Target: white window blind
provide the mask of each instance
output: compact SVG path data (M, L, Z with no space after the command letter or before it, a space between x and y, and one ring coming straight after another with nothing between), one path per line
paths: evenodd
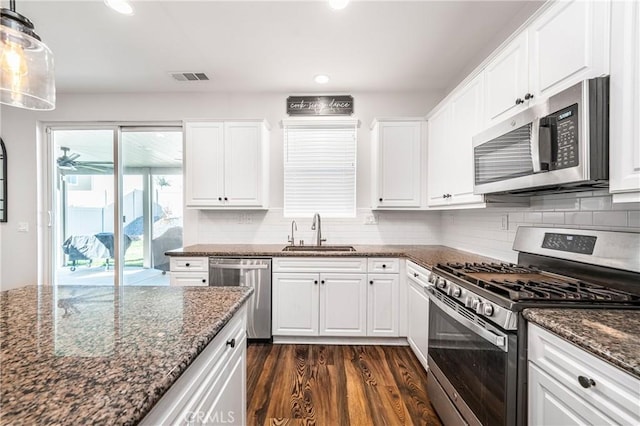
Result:
M331 121L291 121L283 122L284 126L284 217L310 217L316 212L325 217L355 217L356 199L356 139L357 120Z

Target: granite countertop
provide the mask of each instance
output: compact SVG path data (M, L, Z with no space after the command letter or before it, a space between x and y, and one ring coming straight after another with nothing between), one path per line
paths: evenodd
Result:
M30 286L0 293L0 371L1 385L0 424L135 424L145 416L166 391L229 320L254 290L246 287L131 287L73 286L46 287Z
M634 310L561 309L531 308L523 310L523 315L528 321L533 322L612 364L640 378L640 311Z
M284 244L261 244L257 245L241 244L197 244L166 252L167 256L218 256L273 257L403 257L429 269L438 263L453 262L498 262L498 260L476 254L439 245L354 245L356 252L315 252L311 251L299 252L283 252Z

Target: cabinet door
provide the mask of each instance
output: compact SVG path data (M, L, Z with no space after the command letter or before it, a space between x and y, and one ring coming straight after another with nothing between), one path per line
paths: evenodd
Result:
M428 167L427 171L428 177L428 204L431 206L446 205L449 199L446 195L448 180L452 167L451 163L452 159L448 157L451 132L451 110L449 103L428 119Z
M557 2L546 11L529 27L530 77L529 89L536 99L546 98L584 79L609 74L609 35L610 3L606 1L588 1L574 0Z
M226 122L225 127L225 142L224 175L225 188L224 193L226 206L260 206L262 201L261 192L262 160L261 123L243 122Z
M613 198L614 202L640 202L640 2L614 2L612 6L612 38L610 92L610 190L614 194Z
M272 318L273 322L272 327L273 335L308 336L318 336L319 306L319 275L311 273L274 273L272 283Z
M429 306L428 297L420 287L409 278L408 293L407 297L408 307L407 340L414 353L420 361L426 370L427 369L428 339L428 325L429 317L428 312Z
M378 127L378 158L374 167L377 167L377 196L374 204L378 207L419 207L421 191L421 123L413 121L403 122L379 122Z
M517 103L517 99L524 101L524 96L527 92L529 83L527 35L526 31L515 39L496 56L487 66L484 71L485 79L484 93L487 125L491 125L502 121L525 108L527 103L523 102Z
M529 426L555 426L586 425L590 424L597 425L609 425L618 423L572 392L533 363L529 362L529 411Z
M222 122L187 122L185 126L185 150L184 154L185 188L185 203L187 207L214 207L223 205L224 189L223 190L224 178L223 168L224 164L224 151L223 147L224 133L224 126Z
M368 274L367 315L367 336L376 337L397 337L399 333L398 325L399 321L399 278L397 274Z
M366 336L367 302L366 274L333 274L320 274L320 336Z
M457 92L451 100L452 120L450 141L447 145L450 154L446 157L454 164L449 164L447 180L449 187L447 191L452 195L449 204L458 204L481 203L485 200L482 195L473 195L474 177L473 150L472 139L475 134L482 130L483 124L483 75L481 74Z

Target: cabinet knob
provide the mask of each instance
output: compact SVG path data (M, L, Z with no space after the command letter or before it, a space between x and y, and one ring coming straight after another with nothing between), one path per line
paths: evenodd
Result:
M224 197L224 201L228 201L228 198L226 197Z
M202 279L202 283L206 283L206 279Z
M316 284L318 284L318 280L314 280L314 284L318 285Z
M321 280L321 284L325 284L325 280Z
M383 198L379 198L379 202L382 202L383 200Z
M588 388L596 385L595 381L593 379L585 377L586 376L579 376L578 379L579 382L582 387L586 389Z
M222 197L218 197L218 200L221 201L222 201Z
M373 285L374 281L372 280L370 280L369 283L371 285Z
M382 267L383 269L386 268L386 264L383 264Z
M236 342L235 338L233 338L229 340L226 343L226 345L232 347L230 348L234 348L236 344Z
M413 273L413 276L417 278L418 276L419 278L419 274L417 273Z
M515 105L519 105L525 102L524 101L524 100L520 98L517 98L515 102Z
M190 266L190 263L185 263L185 266L188 267Z
M527 93L524 97L525 100L528 100L533 98L534 96L533 94L529 93Z

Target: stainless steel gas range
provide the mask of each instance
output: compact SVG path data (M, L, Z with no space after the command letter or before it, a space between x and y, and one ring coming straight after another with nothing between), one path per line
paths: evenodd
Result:
M513 248L518 252L518 264L439 264L433 269L429 284L428 392L433 405L445 424L496 425L526 425L527 348L526 323L521 314L522 310L529 307L555 307L640 309L640 234L604 231L551 228L519 227Z

